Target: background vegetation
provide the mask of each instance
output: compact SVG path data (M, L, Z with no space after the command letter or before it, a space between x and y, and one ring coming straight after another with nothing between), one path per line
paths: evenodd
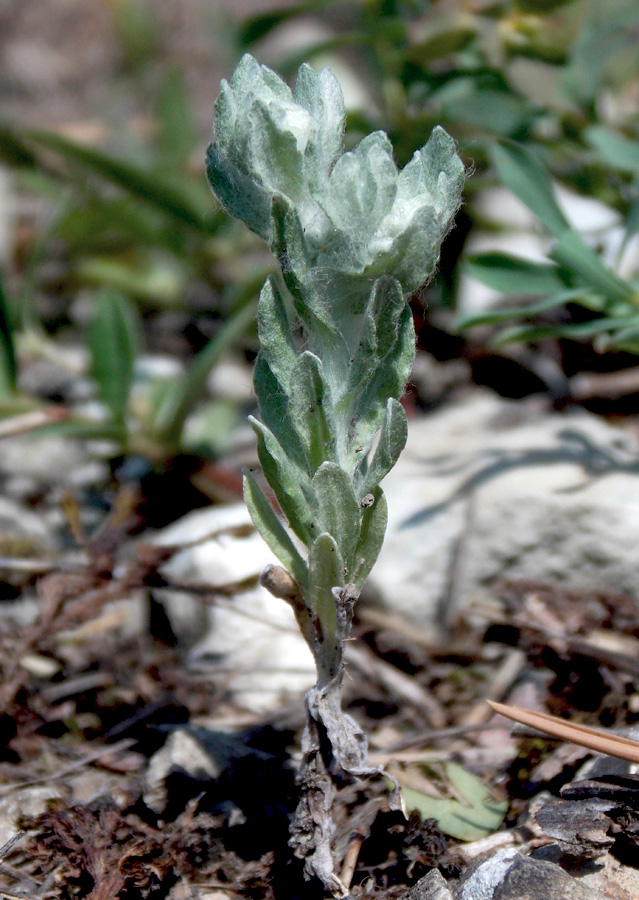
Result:
M440 360L465 357L475 378L512 397L547 389L557 404L571 401L569 378L583 368L633 366L639 341L637 285L639 210L639 59L636 50L638 24L634 0L523 0L423 2L416 0L321 0L314 2L263 4L261 13L240 17L222 9L201 19L219 74L228 74L246 49L289 77L303 60L333 66L345 87L348 109L347 142L378 127L388 131L401 166L439 123L453 135L472 174L456 229L447 243L437 279L414 299L421 346ZM111 122L107 113L79 130L42 108L39 122L9 102L0 129L0 158L20 210L38 203L31 229L13 225L0 272L0 414L10 423L29 410L57 418L47 429L108 440L105 452L115 459L142 461L143 471L164 470L181 458L216 459L228 449L237 424L251 406L250 396L210 391L210 375L221 360L251 361L255 350L254 316L257 291L270 265L259 244L218 209L205 184L203 157L217 84L193 90L192 71L169 54L170 32L153 2L115 0L100 6L109 21L117 57L111 95L127 114ZM26 375L36 360L90 380L84 393L36 384ZM597 355L604 350L618 351L604 363Z

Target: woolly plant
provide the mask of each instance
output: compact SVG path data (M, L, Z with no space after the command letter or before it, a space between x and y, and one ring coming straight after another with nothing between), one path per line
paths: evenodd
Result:
M307 694L307 723L303 739L299 805L292 826L292 847L305 861L306 873L318 875L335 897L349 896L333 869L331 812L336 776L373 774L367 764L366 739L354 721L342 712L343 644L350 632L354 602L381 549L387 522L387 505L380 483L396 462L407 440L407 420L400 399L409 377L416 348L408 296L433 275L441 244L458 208L465 171L449 135L435 127L429 140L399 172L387 134L378 130L364 138L352 151L343 152L344 104L340 87L330 71L301 66L293 92L276 73L245 55L229 83L223 81L215 109L214 140L206 153L209 186L224 208L267 242L280 265L281 278L269 277L260 294L257 317L260 348L253 378L260 416L252 419L263 474L280 508L276 510L250 472L244 472L244 494L253 522L282 566L269 566L260 579L272 593L290 602L317 664L317 684Z

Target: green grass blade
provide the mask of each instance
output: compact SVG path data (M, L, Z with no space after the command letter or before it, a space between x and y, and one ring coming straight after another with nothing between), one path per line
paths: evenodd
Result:
M96 308L88 329L87 340L91 356L91 372L97 383L99 395L109 410L115 425L125 434L129 394L133 380L135 363L140 343L140 325L136 309L123 295L113 291L106 291L96 297Z
M167 403L161 407L156 416L154 426L159 439L166 446L178 446L185 421L203 392L209 375L224 353L244 335L249 325L255 319L255 303L249 302L236 311L220 330L197 355L176 390L171 393Z
M120 160L101 151L73 142L56 133L34 129L25 132L26 137L35 144L48 148L72 163L81 165L108 181L201 233L212 234L217 230L219 218L207 216L194 205L186 201L184 192L180 192L155 174L131 163Z
M8 301L3 288L3 280L0 275L0 398L7 400L15 394L17 383L17 365L13 330Z

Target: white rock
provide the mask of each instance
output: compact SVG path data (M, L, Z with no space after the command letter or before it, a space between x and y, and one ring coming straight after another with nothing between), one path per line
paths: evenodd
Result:
M626 434L583 412L571 416L537 412L531 403L506 401L483 391L439 413L410 422L408 444L398 464L383 483L389 505L389 526L384 546L369 581L383 606L434 634L445 615L455 551L459 548L456 591L459 608L463 609L501 578L529 578L579 588L627 592L639 600L639 584L636 573L636 546L639 529L639 480L636 474L637 447Z
M312 656L298 629L292 610L284 601L275 598L257 584L210 608L208 628L190 654L191 664L224 678L236 704L251 711L262 712L277 708L286 696L303 692L315 682L315 670ZM272 553L254 530L241 537L227 531L251 523L243 503L193 512L163 531L156 541L162 544L188 544L163 569L174 580L220 586L258 576L266 565L275 561Z

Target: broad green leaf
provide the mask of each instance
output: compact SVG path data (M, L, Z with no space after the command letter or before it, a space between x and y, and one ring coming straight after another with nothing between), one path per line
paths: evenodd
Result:
M258 334L261 350L273 374L283 388L287 388L291 371L296 363L297 355L291 333L291 326L282 295L274 278L269 276L261 291L257 310Z
M491 156L501 182L513 192L538 218L545 229L554 236L559 237L571 227L556 199L553 187L548 172L535 154L521 144L506 141L495 143L491 149Z
M244 493L244 498L252 520L260 534L281 563L293 577L304 592L307 590L308 574L307 566L256 480L249 471L245 471L243 479Z
M381 482L388 472L393 468L405 446L408 434L408 429L406 413L401 403L394 398L390 398L387 402L382 426L377 445L367 471L363 488L364 493L370 491Z
M334 539L340 550L344 564L348 570L344 574L349 577L353 565L360 526L361 511L352 484L350 476L336 464L331 462L324 462L314 475L312 482L312 489L314 497L314 511L319 532L328 532Z
M594 126L585 129L584 138L597 153L605 165L623 171L633 173L639 173L639 141L630 139L614 132L604 126Z
M388 515L387 503L382 489L378 486L371 491L372 503L363 507L361 513L360 533L355 553L355 561L352 574L349 579L360 590L374 565L381 550L387 525Z
M308 546L320 529L314 526L304 490L306 477L288 457L273 433L262 423L249 416L249 420L258 439L258 456L266 479L273 490L291 528L304 544Z
M17 366L12 322L9 307L3 286L3 280L0 276L0 398L6 400L16 392Z
M496 290L513 294L551 294L566 288L566 274L556 266L540 263L503 253L494 252L480 254L469 257L466 263L466 272L484 284Z
M306 453L309 474L314 473L324 461L335 459L336 450L332 398L324 376L322 362L313 354L305 350L298 358L290 377L290 414L295 423Z
M505 138L515 134L530 123L535 118L535 108L523 95L488 84L481 84L474 78L462 78L454 80L436 95L443 117L450 120L456 120L483 132L489 132Z
M114 422L124 429L130 390L134 375L134 367L140 343L140 324L136 309L123 295L110 291L106 291L95 298L95 310L88 328L87 340L91 356L91 374L96 380L100 397L109 409Z
M473 774L454 762L443 762L444 777L450 784L457 799L430 796L416 789L402 785L400 776L400 788L408 811L416 809L423 820L433 818L439 827L445 834L463 841L474 841L488 836L499 828L508 809L508 801L498 801L493 798L490 791Z
M319 535L310 547L309 554L309 596L311 612L319 619L321 626L327 653L331 656L334 651L336 624L335 602L331 592L333 587L341 587L345 585L344 572L344 563L339 549L334 539L330 534L325 533Z
M628 301L632 299L634 293L632 287L608 268L575 231L568 231L562 235L549 255L561 265L575 273L589 286L602 292L611 299L617 301Z

